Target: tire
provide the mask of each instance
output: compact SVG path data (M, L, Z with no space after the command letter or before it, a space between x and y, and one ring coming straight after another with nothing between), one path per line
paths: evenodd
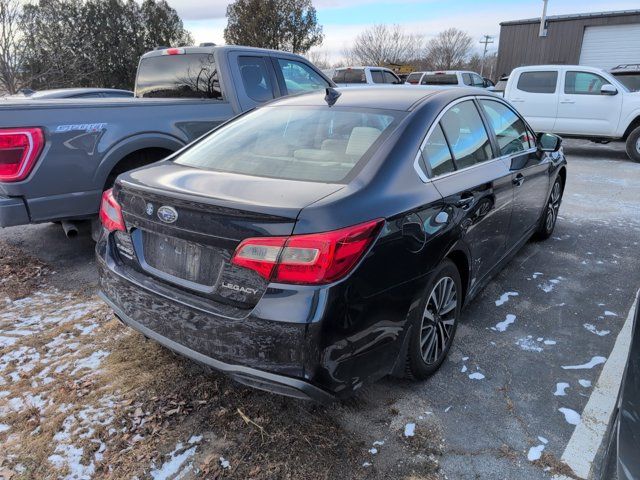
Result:
M561 177L557 176L555 180L545 209L540 219L538 227L534 235L534 239L541 241L548 239L553 233L557 221L558 211L562 200L563 190L563 183Z
M426 379L438 370L445 359L453 342L459 319L462 305L462 293L460 275L456 266L452 261L445 259L436 269L424 292L424 297L421 303L419 311L424 313L415 320L410 332L411 337L408 346L405 372L407 377L419 380Z
M627 138L626 143L626 153L630 159L636 162L640 162L640 126L632 131Z

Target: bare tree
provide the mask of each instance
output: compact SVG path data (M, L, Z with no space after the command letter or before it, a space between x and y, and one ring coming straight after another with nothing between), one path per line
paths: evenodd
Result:
M332 64L330 60L329 54L327 51L317 50L311 50L306 55L309 61L319 68L325 70L323 69L328 69L332 67Z
M0 0L0 93L3 91L10 94L16 93L21 86L22 63L24 59L24 45L23 38L20 32L21 9L17 0Z
M345 57L355 63L380 66L391 64L405 64L418 58L422 49L422 36L418 34L407 34L400 25L380 25L375 25L359 34L356 38L352 47L343 52Z
M455 28L450 28L441 32L432 40L428 44L426 50L426 55L428 63L435 69L443 70L454 69L464 66L471 51L473 41L471 37L465 32Z

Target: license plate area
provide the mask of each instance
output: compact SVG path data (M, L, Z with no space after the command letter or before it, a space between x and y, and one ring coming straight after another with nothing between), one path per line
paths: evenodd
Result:
M131 234L137 257L143 270L161 279L195 291L207 294L213 293L223 266L224 258L217 248L174 237L164 234L152 232L141 229L135 229Z

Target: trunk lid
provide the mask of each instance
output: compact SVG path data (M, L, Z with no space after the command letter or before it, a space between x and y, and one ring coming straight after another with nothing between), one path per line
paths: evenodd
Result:
M116 190L116 197L122 208L127 230L115 235L115 244L123 262L148 276L194 295L248 309L253 308L266 289L268 282L253 271L233 265L230 260L238 244L248 237L286 236L291 234L300 210L310 204L341 189L342 185L284 180L210 171L175 164L171 162L162 162L155 165L125 174L119 178Z

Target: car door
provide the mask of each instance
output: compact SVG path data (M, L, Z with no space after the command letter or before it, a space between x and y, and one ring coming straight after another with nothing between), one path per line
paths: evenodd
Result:
M532 71L521 71L513 81L513 86L508 91L507 99L515 106L519 113L523 116L536 132L552 132L555 124L558 110L558 92L559 74L557 69L551 70L541 70Z
M553 131L559 133L583 135L613 136L619 121L622 101L622 94L613 95L601 94L600 89L604 84L612 84L602 76L592 72L576 70L568 70L564 72L556 122Z
M542 210L545 205L549 184L549 164L546 156L540 156L537 149L535 136L516 112L504 102L495 99L481 98L479 102L496 141L500 156L508 163L511 174L511 180L514 187L511 221L507 238L507 249L512 248L535 228L539 220Z
M238 100L243 111L249 110L259 105L275 98L281 95L269 56L258 55L254 54L245 54L238 52L231 52L229 55L230 64L233 74L234 79L238 82L236 89Z
M513 190L509 168L503 160L495 156L487 129L474 100L469 98L452 103L432 129L423 146L424 161L434 185L443 197L446 211L451 212L449 220L460 226L464 240L470 250L473 273L472 285L490 272L503 255L510 221Z

